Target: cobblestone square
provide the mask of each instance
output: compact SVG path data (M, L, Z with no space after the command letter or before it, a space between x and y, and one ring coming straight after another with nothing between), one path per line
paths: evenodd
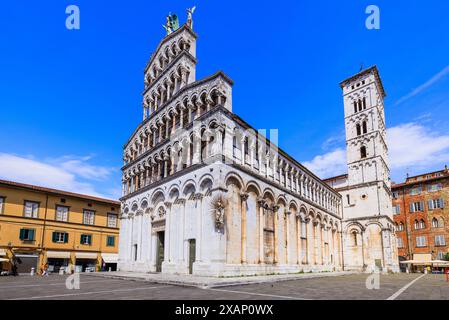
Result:
M368 290L366 284L367 274L355 274L351 275L305 279L268 283L211 288L204 288L188 287L155 283L150 281L113 279L84 274L80 275L80 290L70 290L65 287L66 276L35 277L25 276L0 278L0 300L38 300L42 299L59 300L311 300L384 300L389 299L404 300L449 300L449 283L443 275L404 274L380 275L379 290Z

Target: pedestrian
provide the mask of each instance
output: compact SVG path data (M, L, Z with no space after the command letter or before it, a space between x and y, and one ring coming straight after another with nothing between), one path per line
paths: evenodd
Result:
M46 264L44 266L44 271L43 276L49 276L48 270L49 266L50 265Z

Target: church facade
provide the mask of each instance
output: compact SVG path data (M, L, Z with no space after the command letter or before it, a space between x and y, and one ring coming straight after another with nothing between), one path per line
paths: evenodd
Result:
M343 270L344 266L364 265L357 257L358 249L351 248L353 255L345 254L351 238L346 236L356 229L359 235L372 227L365 226L363 209L348 211L345 205L345 193L322 180L266 138L266 132L256 130L232 111L232 80L221 71L203 79L196 80L196 35L192 28L191 11L186 24L173 29L167 17L166 35L155 50L145 68L143 100L143 119L124 146L123 189L118 269L123 271L154 272L211 276L226 276L331 271ZM377 263L378 254L388 257L387 244L393 241L394 231L388 241L384 236L390 220L376 217L376 225L383 231L380 237L383 247L371 258ZM383 185L375 179L376 183L366 187L368 197L374 200ZM388 169L380 156L375 165ZM385 195L382 199L387 202L389 185L385 182ZM345 109L350 107L350 99L345 98ZM357 186L364 181L353 180ZM388 172L382 171L386 179Z

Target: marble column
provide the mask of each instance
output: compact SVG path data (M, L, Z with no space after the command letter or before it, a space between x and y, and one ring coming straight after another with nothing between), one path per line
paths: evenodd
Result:
M243 193L239 196L241 196L241 263L244 264L247 262L247 200L249 196L249 194L247 193Z

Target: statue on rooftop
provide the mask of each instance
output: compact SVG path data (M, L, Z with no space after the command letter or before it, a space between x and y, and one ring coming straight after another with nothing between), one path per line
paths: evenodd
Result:
M186 21L187 26L193 30L193 19L192 17L194 12L196 8L196 6L192 7L194 8L188 8L187 11L187 23Z
M161 26L166 30L166 34L169 35L173 32L173 28L172 24L171 15L168 15L166 18L166 24Z

